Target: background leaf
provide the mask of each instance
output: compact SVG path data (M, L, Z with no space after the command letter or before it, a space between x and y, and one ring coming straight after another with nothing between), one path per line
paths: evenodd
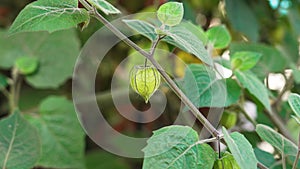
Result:
M122 169L130 169L131 167L121 158L113 155L107 152L101 151L91 151L93 152L88 152L85 158L86 168L87 169Z
M168 26L174 26L179 24L183 18L184 12L183 4L178 2L168 2L160 6L157 12L157 16L160 21L164 24Z
M232 43L230 46L230 53L232 56L237 52L245 51L254 52L262 54L261 58L257 64L251 71L255 74L261 79L264 79L267 75L269 73L279 73L283 71L288 64L287 60L286 59L279 50L272 46L265 45L265 44L245 43Z
M153 132L155 133L153 135L148 141L148 145L144 148L145 156L143 165L143 169L164 169L168 168L177 169L187 168L192 169L197 169L201 166L207 166L212 167L213 163L215 159L215 152L207 145L203 145L197 144L198 139L198 135L196 131L189 127L185 126L178 126L174 125L172 126L165 127Z
M251 8L246 4L245 0L225 0L225 7L227 15L228 18L233 28L238 31L242 33L252 41L256 42L257 40L258 42L259 32L259 25L255 16Z
M89 19L89 15L87 11L82 8L78 8L78 0L63 0L65 1L57 0L40 0L32 3L26 6L19 14L10 28L9 33L11 34L20 32L31 31L45 31L52 32L60 30L67 29L77 26L77 24L87 21Z
M121 12L116 8L112 5L106 1L104 0L88 0L88 2L92 4L94 6L99 9L107 15L112 14L120 14Z
M238 52L234 53L234 54L231 58L231 64L233 68L238 70L245 71L250 69L255 66L261 57L261 55L260 53L252 52L248 52L244 51L246 52Z
M64 31L61 31L50 34L45 32L33 33L26 33L20 34L7 38L5 31L0 31L0 45L2 48L0 51L0 67L6 69L11 68L16 62L17 58L30 56L38 59L39 65L38 69L35 73L25 77L26 81L34 87L39 88L57 88L62 84L69 78L70 78L73 72L73 68L78 55L79 55L79 50L80 44L78 39L74 30L68 30Z
M37 165L50 168L83 168L84 164L83 162L84 148L84 134L77 118L72 102L69 101L62 97L57 97L53 96L45 99L41 104L37 116L29 116L27 117L32 125L38 128L39 135L41 136L42 146L42 154L40 159Z
M6 169L31 169L38 160L40 156L40 149L41 143L37 132L35 128L28 123L20 114L17 110L15 113L8 117L1 120L0 123L0 166Z
M236 71L234 73L241 84L244 87L256 98L264 105L266 109L270 111L271 109L270 103L268 95L268 91L267 89L261 81L254 75L250 72L246 72Z
M231 36L229 32L225 26L223 25L219 26L210 27L206 33L209 40L214 46L214 48L218 49L222 49L227 47L230 44L231 40Z
M296 145L274 130L269 127L265 125L260 124L256 126L256 131L259 136L265 141L272 145L273 146L278 150L286 155L291 155L296 156L298 149Z
M257 162L258 162L255 156L253 149L251 145L245 137L241 134L236 132L229 134L225 128L223 127L222 131L223 131L225 141L227 144L229 148L235 159L241 168L242 169L257 169Z

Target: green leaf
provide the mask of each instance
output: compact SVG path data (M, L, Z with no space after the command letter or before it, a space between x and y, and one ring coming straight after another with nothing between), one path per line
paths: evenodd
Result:
M3 76L5 75L0 74L0 90L6 88L8 86L8 82L7 77Z
M201 64L192 64L187 67L185 72L185 76L183 82L183 90L188 97L193 103L197 107L226 107L237 102L239 98L241 93L241 89L235 81L231 79L219 79L217 78L214 70Z
M156 38L155 27L152 25L144 21L140 20L123 20L124 23L132 29L139 33L140 34L148 38L149 40L154 41Z
M213 65L213 62L204 46L204 45L200 39L194 34L183 26L181 25L177 25L179 26L172 27L168 33L167 31L167 36L162 40L177 47L183 50L184 51L192 54L199 58L200 60L208 64L209 65Z
M269 73L279 73L283 71L286 67L288 63L287 60L283 54L278 50L274 47L263 44L247 43L231 43L230 48L230 54L233 55L235 54L233 53L245 51L254 52L262 54L261 58L255 67L253 67L251 71L259 77L259 78L264 79L267 75Z
M271 128L265 125L260 124L256 126L256 131L261 138L262 139L267 142L273 146L278 150L286 155L289 155L296 156L296 154L298 150L297 146L289 140Z
M231 58L231 64L233 69L244 71L248 70L254 67L257 63L261 57L261 54L259 53L254 52L250 52L244 51L246 52L238 52L234 53L232 57Z
M296 121L299 126L300 124L300 117L292 115L290 116Z
M198 139L198 135L196 131L189 127L185 126L174 126L176 125L162 128L154 132L153 136L148 140L148 145L144 148L145 156L143 165L143 169L164 169L168 168L177 169L187 168L192 169L196 169L204 167L207 168L212 168L213 164L215 160L215 153L210 146L205 144L201 144L197 143Z
M187 29L188 30L197 37L198 37L199 41L200 39L204 45L206 45L208 41L208 38L206 34L200 25L196 25L189 21L182 21L179 26L181 26Z
M78 7L78 0L63 0L65 1L57 0L40 0L29 4L21 11L10 28L9 33L12 34L20 32L35 31L45 31L52 32L60 30L67 29L77 26L77 24L87 21L89 18L88 12L84 9Z
M104 0L86 0L94 6L99 9L107 15L112 14L120 14L121 12L116 8L112 5L106 1Z
M62 97L51 96L45 99L41 104L39 108L39 113L35 116L28 116L28 119L32 125L33 125L37 128L41 138L42 146L42 154L40 160L36 165L49 168L83 168L84 146L84 133L78 120L72 102L69 101Z
M246 88L249 92L251 94L263 104L266 109L270 111L271 109L270 103L268 95L268 91L265 85L253 74L251 72L247 72L235 71L234 73L241 85Z
M245 137L241 134L236 132L229 134L225 128L223 126L222 132L223 130L224 138L224 139L228 146L235 159L239 165L241 169L257 169L257 162L258 162L255 156L253 149L251 145Z
M101 151L91 151L93 152L88 152L86 156L85 157L86 169L130 169L131 167L121 158L111 154L107 152Z
M257 20L252 10L245 2L245 0L225 0L225 8L228 18L231 23L232 27L236 30L243 33L244 34L252 41L258 41L259 35L259 25Z
M225 48L230 44L231 40L231 36L229 32L225 26L223 25L219 26L215 26L210 28L206 33L209 40L214 46L214 48L218 49L222 49Z
M217 159L217 160L214 165L214 168L212 169L240 169L240 168L233 156L233 155L228 152L226 152L222 155L221 159Z
M21 58L17 58L16 61L15 65L19 72L22 74L26 75L31 74L37 70L38 66L38 62L37 58L31 57L19 57Z
M255 148L254 151L257 158L259 162L260 162L265 165L265 166L270 168L276 161L275 160L273 155L269 153L264 151L257 148Z
M157 16L160 21L165 25L169 26L173 26L177 25L181 22L183 18L184 12L183 4L178 2L168 2L162 5L161 5L157 12Z
M0 164L1 168L6 169L29 169L33 167L38 160L40 156L40 146L41 146L38 134L35 128L28 123L20 114L17 110L15 113L8 117L0 121Z
M288 100L290 106L295 114L300 118L300 95L296 94L297 93L293 93L289 95Z
M300 35L300 13L298 8L296 7L292 7L291 9L290 7L288 14L288 18L294 31L297 35Z
M18 58L26 56L29 56L37 59L39 63L38 69L35 73L25 77L25 79L32 87L44 89L47 88L57 88L65 82L69 78L72 76L74 65L80 50L80 43L78 39L74 30L70 30L60 31L50 34L46 32L22 33L11 37L7 37L5 32L0 30L0 44L1 48L0 53L0 67L6 69L10 69L15 63Z

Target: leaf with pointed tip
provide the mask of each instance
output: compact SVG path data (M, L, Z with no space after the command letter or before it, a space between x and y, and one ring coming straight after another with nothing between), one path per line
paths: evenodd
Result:
M241 168L242 169L257 169L257 164L258 162L254 153L254 151L251 145L247 139L241 134L236 132L234 132L229 135L229 134L225 128L223 126L222 132L223 130L224 138L224 139L228 146L237 163L238 163Z
M215 26L210 28L209 29L206 33L207 36L209 40L214 46L214 48L218 49L222 49L227 47L230 44L231 40L231 36L229 32L225 26L223 25L219 26Z
M233 69L244 71L248 70L254 67L257 63L261 57L261 55L260 53L244 51L242 52L238 52L234 53L232 57L231 58L231 64Z
M209 65L213 65L213 63L212 59L208 54L207 50L206 50L202 41L193 33L181 25L176 25L178 26L173 27L167 32L167 36L164 38L162 40L179 48L185 51L194 55L200 59L202 61L208 64Z
M267 142L273 146L278 150L286 155L289 155L296 156L298 149L296 145L282 135L277 132L271 128L265 125L259 124L256 127L256 131L257 133L262 139L263 140Z
M20 113L16 111L10 116L0 121L0 166L6 169L28 169L33 167L38 160L40 156L40 139L38 134L35 128L31 125L22 117Z
M36 31L45 31L52 32L56 31L70 28L75 27L80 23L87 21L89 19L89 15L87 11L82 8L78 8L78 0L63 0L65 1L57 0L40 0L29 4L21 11L10 28L9 33L12 34L21 32Z
M104 0L86 0L94 6L99 9L104 13L107 15L112 14L120 14L121 12L116 8L112 5L106 1Z
M234 73L236 76L239 82L256 98L264 105L266 109L270 111L271 109L271 108L268 95L268 91L267 89L261 81L254 75L250 72L242 72L237 70Z

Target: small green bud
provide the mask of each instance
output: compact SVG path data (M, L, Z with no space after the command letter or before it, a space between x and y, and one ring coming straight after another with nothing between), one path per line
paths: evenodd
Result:
M157 69L151 66L137 65L138 66L134 66L130 74L130 84L133 90L145 99L145 102L148 103L149 99L158 88L160 84L161 81L159 71L158 73Z

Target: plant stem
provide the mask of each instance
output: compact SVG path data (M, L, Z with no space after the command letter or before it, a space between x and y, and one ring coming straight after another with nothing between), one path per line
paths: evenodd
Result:
M18 94L20 86L19 81L19 74L17 69L15 68L13 68L12 71L12 83L10 89L9 97L10 113L13 113L14 111L18 106L18 95L20 94Z
M278 128L278 129L280 132L282 134L290 140L294 142L294 140L291 135L289 131L287 129L282 120L278 115L278 114L273 112L273 111L266 110L264 111L266 114L270 119Z
M298 149L295 161L294 160L293 168L291 169L296 169L297 167L298 162L300 154L300 134L299 132L298 141Z
M205 117L193 104L187 97L178 87L175 83L168 75L158 62L153 58L154 51L160 39L161 38L157 38L157 39L153 44L150 53L147 52L141 48L133 42L126 36L115 27L100 14L99 13L96 8L91 7L88 3L83 0L79 0L84 6L86 8L91 12L93 12L95 18L99 20L101 22L109 29L118 37L123 41L133 48L148 59L153 65L160 73L161 75L170 87L175 93L181 99L185 105L189 107L192 112L196 117L203 125L203 126L209 130L212 135L216 137L221 135L216 129Z

